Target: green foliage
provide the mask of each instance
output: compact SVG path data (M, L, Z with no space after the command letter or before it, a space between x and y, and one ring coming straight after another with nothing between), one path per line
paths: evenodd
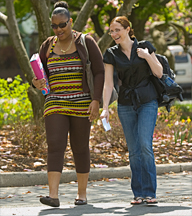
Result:
M0 9L1 11L0 12L4 13L5 14L6 14L5 1L6 0L1 0L0 3ZM1 24L1 23L0 22L0 24Z
M188 1L182 0L178 0L172 1L174 0L170 1L165 5L167 6L162 8L161 7L160 12L156 12L158 15L158 20L168 22L170 21L178 23L184 26L187 32L192 33L191 19L192 15L192 4Z
M68 3L70 12L72 10L74 10L78 8L82 8L86 0L77 0L79 1L75 0L72 0L68 1Z
M20 0L14 0L14 5L16 14L16 18L18 18L22 19L28 15L33 13L32 10L33 12L32 6L30 0L24 0L26 1Z
M185 104L181 103L175 103L175 107L178 109L180 109L182 113L181 118L186 120L189 116L190 119L192 119L192 104L190 103Z
M22 80L19 75L15 77L15 79L10 83L4 79L0 79L0 105L1 103L0 110L0 127L3 125L20 120L27 120L31 118L33 114L32 113L32 108L31 103L28 98L27 91L28 87L29 89L29 84L27 83L22 83Z
M144 19L148 17L149 15L156 14L164 14L165 3L163 2L162 4L162 0L149 0L151 1L145 0L139 0L136 5L136 11L135 11L137 15L138 19Z

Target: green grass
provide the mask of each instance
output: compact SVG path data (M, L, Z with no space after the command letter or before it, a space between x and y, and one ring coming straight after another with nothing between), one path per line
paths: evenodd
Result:
M190 103L186 103L186 102L182 104L183 103L175 102L174 106L179 109L181 110L182 114L181 118L183 119L187 119L187 117L191 117L189 118L192 119L192 103L188 102Z

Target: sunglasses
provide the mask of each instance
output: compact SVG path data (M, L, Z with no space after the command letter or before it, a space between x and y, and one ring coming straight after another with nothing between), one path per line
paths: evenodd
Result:
M55 24L51 24L52 29L57 29L58 27L61 28L65 28L67 25L69 21L70 20L67 21L63 23L57 24L59 25Z

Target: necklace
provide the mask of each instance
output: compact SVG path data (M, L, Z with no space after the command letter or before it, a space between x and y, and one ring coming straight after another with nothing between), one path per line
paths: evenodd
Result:
M63 51L64 55L71 47L73 40L73 36L72 39L67 49L66 50L60 49L62 53ZM59 42L59 37L58 40Z

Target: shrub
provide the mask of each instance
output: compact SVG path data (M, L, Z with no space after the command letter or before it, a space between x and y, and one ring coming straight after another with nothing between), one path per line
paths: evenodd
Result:
M190 116L187 116L186 119L182 118L183 112L183 111L180 106L172 106L171 109L170 113L167 112L164 107L160 108L158 112L157 125L155 129L155 134L160 134L158 133L164 134L162 133L169 135L171 139L169 140L173 140L175 144L178 143L182 145L182 144L185 139L188 143L191 142L192 134L192 127L191 120Z
M14 78L13 82L7 82L10 80L0 79L0 97L1 99L0 104L1 102L0 111L0 127L14 122L18 120L25 121L31 119L33 115L32 110L31 102L29 101L27 91L29 87L29 83L22 83L22 80L19 75Z
M28 120L25 124L25 120L23 121L17 121L12 125L13 133L13 141L18 147L18 153L27 156L38 157L42 157L40 158L46 157L46 138L44 122L41 120L37 121L39 122L35 122L32 120Z
M176 108L182 110L180 111L182 112L181 119L187 119L189 116L191 120L192 118L192 103L180 103L176 102L175 105Z

